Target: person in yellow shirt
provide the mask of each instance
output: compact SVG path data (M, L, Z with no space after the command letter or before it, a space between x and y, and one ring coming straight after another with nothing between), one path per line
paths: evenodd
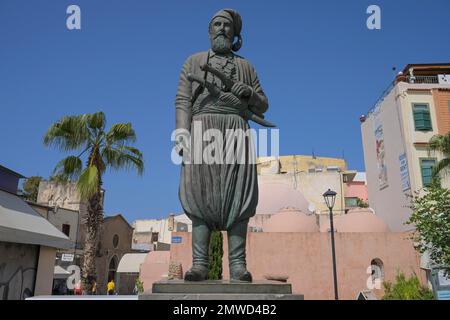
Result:
M92 295L96 295L97 293L97 284L95 280L94 280L92 284L92 292L91 290Z
M108 282L107 287L107 291L108 295L113 295L114 293L115 285L113 279L112 279Z

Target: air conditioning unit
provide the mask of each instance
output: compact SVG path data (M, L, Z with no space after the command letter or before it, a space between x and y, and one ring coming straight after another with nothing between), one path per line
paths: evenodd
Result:
M438 83L441 84L446 84L450 85L450 75L440 74L438 76Z

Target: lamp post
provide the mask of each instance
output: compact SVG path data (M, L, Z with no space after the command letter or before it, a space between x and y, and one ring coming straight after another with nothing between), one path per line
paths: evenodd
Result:
M326 204L329 209L330 219L331 238L332 252L333 273L334 283L335 300L339 300L338 299L337 274L336 269L335 242L334 237L334 233L333 214L332 210L334 206L337 193L329 189L323 194L323 196Z

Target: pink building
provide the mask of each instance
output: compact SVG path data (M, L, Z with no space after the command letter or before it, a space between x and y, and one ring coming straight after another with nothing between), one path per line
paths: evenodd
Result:
M367 185L366 176L364 172L358 172L355 176L352 181L346 182L344 187L345 193L345 200L346 208L357 207L357 200L360 199L366 203L368 203L368 190Z
M150 290L153 283L163 278L166 278L169 270L170 258L170 251L152 251L148 253L140 267L139 278L143 282L145 291Z
M280 177L278 182L275 178L261 179L259 183L260 188L259 203L256 214L250 221L247 245L247 262L255 280L279 278L287 278L287 282L292 283L293 293L303 294L306 299L334 299L329 214L322 210L315 210L307 194L314 188L322 190L327 181L320 181L320 186L312 179L308 184L312 187L303 193ZM391 231L384 221L369 208L362 208L345 205L346 210L335 211L335 237L339 295L341 299L355 299L361 291L371 290L380 299L383 295L382 281L393 281L399 270L406 274L416 273L422 282L426 282L425 272L420 269L420 256L415 250L409 234L400 232L395 233ZM188 270L192 264L191 232L174 232L171 237L177 237L177 243L171 243L170 257L166 257L167 267L170 261L181 264L183 270ZM357 174L344 184L343 192L346 198L359 198L367 202L367 189L364 175ZM150 252L148 262L141 267L142 272L146 274L153 273L143 285L150 290L152 278L156 280L166 274L168 270L158 269L148 271L154 264ZM225 280L229 277L228 272L227 242L225 238L224 243L223 274Z
M304 294L305 299L334 299L333 286L331 248L328 218L324 215L306 214L294 208L286 208L266 219L262 224L263 232L249 232L247 244L248 266L256 280L275 278L286 278L293 288L293 293ZM416 273L425 284L425 275L419 267L420 257L414 249L408 233L391 233L385 223L368 209L352 209L346 214L335 216L335 235L339 293L341 299L356 299L359 292L370 289L379 298L383 296L382 280L393 281L397 272L401 271L407 274ZM152 282L161 278L167 271L169 260L181 264L183 270L190 269L192 260L191 251L191 232L177 232L173 234L179 240L171 245L170 257L164 253L164 260L155 256L156 252L150 253L146 262L141 268L141 277L146 289L150 289ZM224 244L223 275L228 280L227 240ZM158 265L158 259L165 262Z
M247 256L248 266L253 275L254 279L264 279L268 277L288 277L287 282L292 283L293 293L304 294L305 299L334 299L330 237L328 233L318 232L262 232L264 233L248 233ZM398 233L384 233L338 232L335 237L336 247L338 285L340 299L354 300L360 291L371 289L379 299L383 294L381 280L394 280L397 271L400 270L409 275L414 272L420 276L421 280L425 281L424 277L419 268L419 257L408 238L408 234ZM183 242L172 245L171 260L181 262L184 270L188 269L191 265L191 233L175 233ZM225 245L223 262L224 272L224 279L228 278L228 268L227 249ZM379 274L372 275L374 271ZM379 269L373 267L378 265Z

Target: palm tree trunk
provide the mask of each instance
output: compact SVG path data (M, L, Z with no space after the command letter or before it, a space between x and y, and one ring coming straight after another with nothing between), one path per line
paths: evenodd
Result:
M82 271L81 274L81 282L83 293L86 294L91 292L93 280L96 280L96 257L98 245L98 240L101 224L103 220L102 196L100 191L89 199L87 210L88 211L85 223L86 225L86 234L84 246Z

